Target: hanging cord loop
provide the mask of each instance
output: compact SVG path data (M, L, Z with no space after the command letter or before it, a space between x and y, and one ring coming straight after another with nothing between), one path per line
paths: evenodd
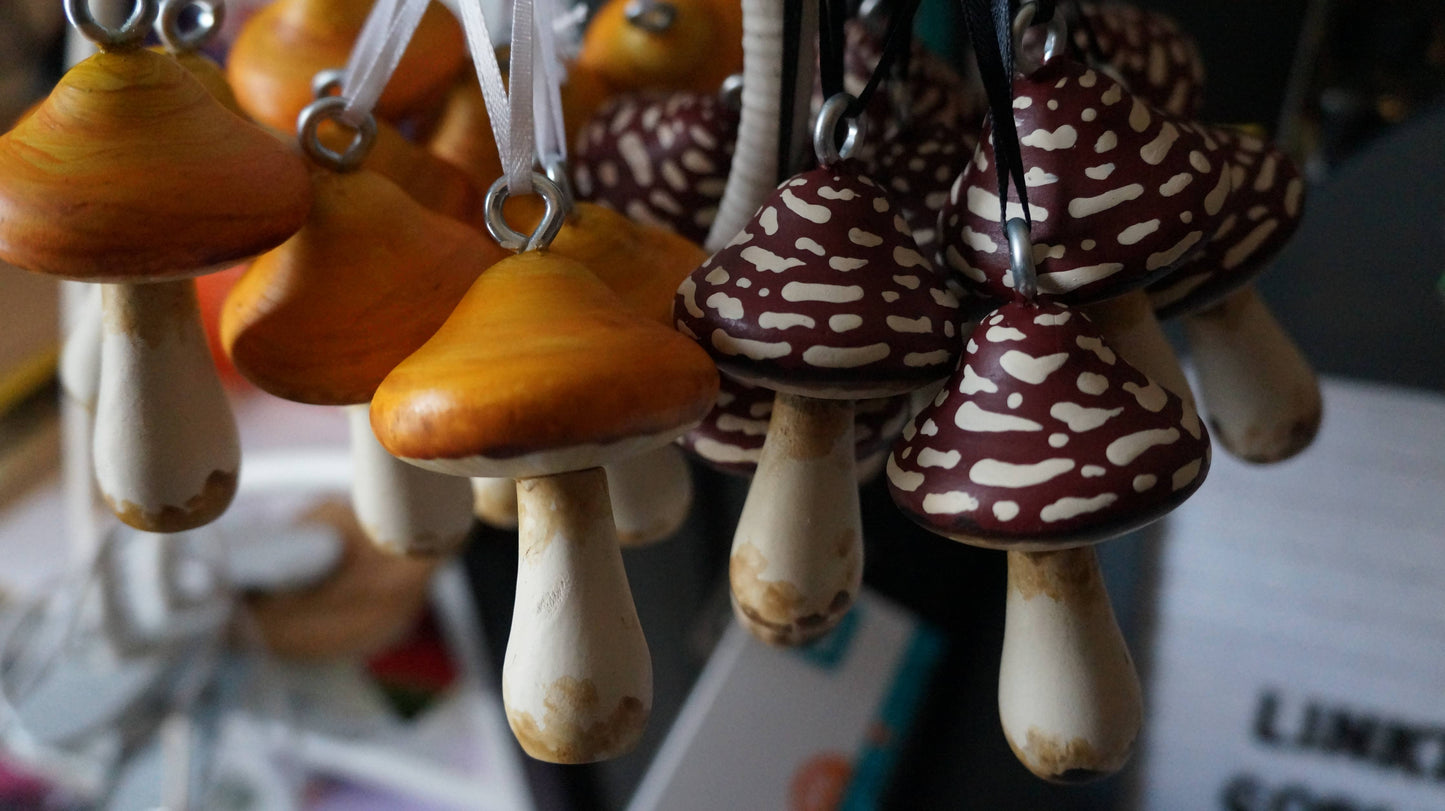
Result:
M110 28L96 21L89 7L90 0L65 0L64 9L69 22L85 37L104 50L112 50L141 45L157 19L157 0L134 0L131 14L119 27Z
M992 134L1000 205L1000 225L1006 230L1009 188L1012 183L1027 224L1032 225L1018 133L1013 116L1013 77L1014 73L1013 16L1010 0L962 0L965 19L988 102L993 128Z

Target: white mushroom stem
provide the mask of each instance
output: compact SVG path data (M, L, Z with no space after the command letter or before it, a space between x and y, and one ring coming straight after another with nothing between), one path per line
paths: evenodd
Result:
M1142 696L1133 663L1116 622L1092 546L1051 552L1009 552L1006 621L999 682L1000 715L1005 736L1018 759L1037 776L1056 782L1082 782L1113 773L1126 763L1142 721Z
M741 622L758 638L775 645L798 645L815 638L832 628L850 608L860 588L863 563L862 532L855 466L853 401L822 400L777 393L768 432L735 533L730 562L730 579L734 608Z
M352 503L358 522L367 536L378 548L395 555L421 556L444 555L457 550L464 541L472 522L472 487L467 479L427 471L397 459L381 446L371 428L369 404L348 406L353 473Z
M202 526L222 514L235 493L240 457L238 431L227 399L214 367L200 320L193 280L157 283L108 285L103 290L103 334L93 447L97 482L104 498L120 520L136 528L156 532L175 532Z
M674 534L685 521L692 504L693 490L691 472L680 450L675 445L669 444L654 450L605 467L611 499L611 506L620 544L626 547L641 546L662 540Z
M632 749L642 734L652 705L652 674L650 658L630 592L611 515L606 476L601 467L551 476L517 480L520 555L512 625L503 667L503 699L509 723L521 745L533 758L558 763L585 763L617 757Z
M740 119L734 158L717 214L703 246L711 253L719 250L743 229L777 185L778 152L784 25L784 4L778 0L742 0L744 64ZM805 34L799 42L798 81L795 87L793 132L796 144L808 144L815 43L806 32L816 31L817 0L804 0L802 30Z
M518 524L518 513L516 483L510 478L475 477L470 480L473 494L473 513L475 517L490 526L502 529L516 529Z
M1322 418L1322 398L1315 373L1291 338L1276 320L1252 285L1247 285L1212 307L1183 318L1203 401L1213 435L1232 455L1256 463L1279 462L1292 456L1311 444Z
M1082 307L1083 311L1101 332L1110 346L1132 365L1164 388L1179 396L1192 408L1196 408L1195 399L1177 356L1164 333L1146 293L1142 290L1136 290L1118 297Z

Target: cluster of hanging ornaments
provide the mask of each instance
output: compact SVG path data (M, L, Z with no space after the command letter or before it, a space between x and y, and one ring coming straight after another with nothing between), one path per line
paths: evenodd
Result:
M462 21L420 0L277 0L245 24L224 75L200 57L140 49L157 8L145 0L120 30L96 27L81 0L69 0L71 19L106 50L68 73L49 99L0 139L0 258L34 271L107 284L96 350L100 379L66 387L94 393L96 479L120 518L146 530L179 531L214 519L231 499L240 458L234 423L206 353L190 277L255 257L224 305L221 339L235 367L264 390L288 399L351 409L357 519L379 549L434 558L457 550L474 510L519 525L518 595L503 675L507 717L529 754L565 763L618 756L637 742L651 706L651 665L617 547L668 536L687 514L691 484L674 444L751 481L728 567L738 619L771 644L801 644L825 634L854 603L864 570L857 484L882 468L903 512L938 535L1009 552L1009 605L999 691L1004 731L1023 763L1046 779L1080 780L1119 768L1141 723L1138 681L1110 610L1091 545L1159 518L1199 487L1209 469L1209 436L1155 317L1184 317L1214 438L1245 459L1274 462L1303 448L1319 423L1314 375L1248 285L1298 223L1303 184L1287 158L1254 136L1195 123L1203 77L1192 43L1162 17L1116 5L1070 5L1072 59L1060 31L1022 25L1022 53L1047 52L1014 81L1004 124L975 132L981 94L907 37L914 5L903 3L892 20L842 21L841 4L825 3L814 168L760 187L755 156L736 154L777 133L779 88L765 71L738 90L744 66L776 64L781 28L727 0L612 0L597 13L562 84L552 2L526 0L509 97L476 3L462 3ZM419 606L428 569L413 567L372 597ZM165 3L165 41L193 46L199 36L174 29L185 1ZM301 136L305 158L252 122ZM995 151L1017 131L1015 160Z

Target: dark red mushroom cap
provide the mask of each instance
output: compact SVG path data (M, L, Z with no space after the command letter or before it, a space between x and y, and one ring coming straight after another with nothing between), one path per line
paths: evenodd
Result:
M909 70L902 94L907 103L906 118L900 119L891 100L893 79L880 84L866 111L869 136L856 155L866 175L882 180L903 217L908 222L920 251L937 263L938 241L938 213L947 201L949 188L972 156L977 143L977 134L986 109L980 86L970 84L950 66L915 40L910 55ZM855 97L862 91L882 54L881 35L872 31L862 20L848 21L844 88Z
M669 229L699 244L705 240L722 196L735 146L739 116L717 93L625 93L607 102L578 134L573 163L573 180L579 198L618 210L638 222Z
M1073 28L1072 35L1076 44L1087 53L1090 31L1101 56L1115 71L1133 93L1159 109L1177 117L1191 119L1196 117L1203 101L1204 67L1195 43L1172 19L1162 14L1124 3L1081 3L1082 24Z
M1149 295L1159 317L1166 318L1203 309L1254 279L1286 244L1299 225L1303 210L1304 182L1292 159L1261 138L1221 126L1209 130L1214 138L1232 150L1231 169L1234 189L1222 221L1201 256L1148 288Z
M1159 278L1199 251L1215 229L1232 187L1220 146L1201 129L1153 110L1106 75L1058 57L1027 77L1016 77L1014 111L1026 173L1039 294L1078 304L1110 298ZM971 163L955 183L940 218L945 261L983 296L997 299L1013 297L1008 246L1000 221L996 167L990 122ZM1010 187L1009 217L1023 216L1014 188Z
M736 475L751 476L755 471L770 422L775 393L771 390L747 384L724 376L715 407L701 423L678 440L682 447L716 470ZM855 459L861 462L891 444L909 418L908 399L904 397L891 397L857 401L854 417Z
M1056 548L1100 541L1150 523L1186 499L1202 482L1210 462L1208 435L1194 410L1116 355L1082 313L1055 303L1018 302L1003 306L977 326L954 375L932 404L914 417L888 460L887 475L894 500L910 517L933 532L974 545L1020 549Z
M827 399L861 399L905 393L946 375L952 364L959 304L930 263L917 250L907 226L879 185L859 173L851 160L800 174L783 183L735 238L682 282L673 306L678 329L700 341L727 375L778 391Z

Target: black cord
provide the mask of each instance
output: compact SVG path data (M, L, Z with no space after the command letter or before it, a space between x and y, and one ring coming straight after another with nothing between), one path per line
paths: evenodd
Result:
M782 54L778 141L775 183L781 183L793 175L793 126L797 92L802 32L803 0L784 0L783 11Z
M962 0L965 19L989 105L993 126L993 139L1000 203L1001 226L1006 225L1009 181L1013 182L1026 222L1031 223L1018 134L1013 117L1013 88L1014 57L1012 37L1012 21L1015 13L1014 4L1008 0Z

